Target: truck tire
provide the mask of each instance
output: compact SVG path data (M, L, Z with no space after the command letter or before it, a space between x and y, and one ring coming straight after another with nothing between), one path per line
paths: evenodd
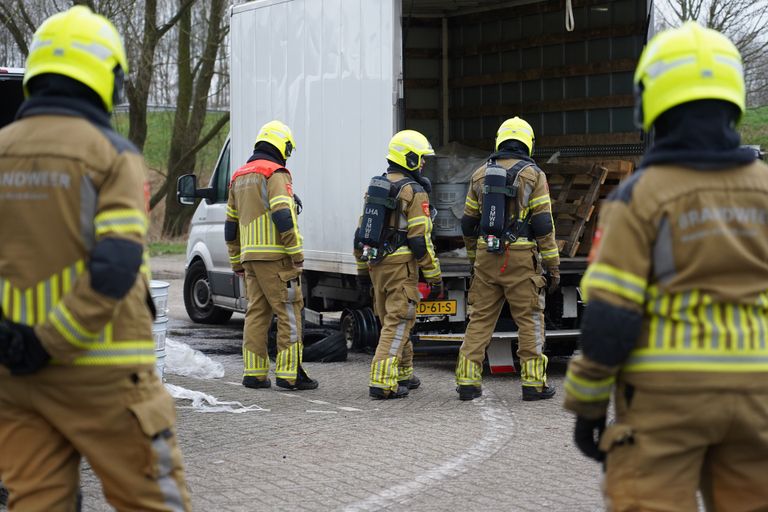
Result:
M312 344L304 347L303 354L303 360L309 362L341 362L347 360L347 344L344 334L340 332L335 332Z
M374 353L378 343L379 329L378 322L371 308L367 307L362 309L345 310L341 320L341 331L345 337L347 349L351 351L358 351L370 353Z
M212 302L212 295L207 271L205 265L200 259L191 264L185 277L184 286L184 302L187 313L191 320L197 323L208 324L222 324L227 322L231 317L234 312L215 306Z

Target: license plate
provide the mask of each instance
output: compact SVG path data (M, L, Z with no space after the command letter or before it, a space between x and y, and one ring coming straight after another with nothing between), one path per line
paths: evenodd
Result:
M444 301L423 301L419 303L416 309L417 315L423 316L440 315L446 315L455 316L457 313L457 300L446 300Z

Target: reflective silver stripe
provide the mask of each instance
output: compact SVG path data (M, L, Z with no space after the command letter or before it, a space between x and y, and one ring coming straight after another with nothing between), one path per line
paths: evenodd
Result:
M536 351L537 355L541 355L544 342L542 334L543 327L541 322L543 315L542 311L545 309L545 299L543 291L539 293L539 305L540 311L535 311L532 313L532 317L534 324L534 332Z
M654 271L657 281L662 282L666 282L673 278L676 272L675 268L671 228L668 218L665 215L661 220L654 245L653 250L653 259Z
M712 339L710 347L712 349L717 349L720 345L720 340L721 332L719 326L715 320L715 312L714 312L716 305L711 304L706 306L705 310L707 319L711 327L712 335Z
M651 78L658 78L658 76L670 70L683 65L695 63L696 57L692 56L688 56L677 59L668 61L658 61L653 63L646 68L646 74Z
M765 364L768 372L768 355L734 355L712 354L668 354L648 355L632 355L626 365L649 363L712 363L725 364L729 363L760 364Z
M742 327L741 322L741 312L740 308L736 304L730 308L733 312L733 326L736 332L736 347L740 350L744 350L745 346L745 333Z
M80 49L89 53L101 60L105 60L111 57L113 53L109 48L96 42L92 42L86 45L77 41L73 41L69 44L74 48Z
M723 55L715 55L714 58L715 60L732 67L740 74L743 74L743 64L739 60Z
M20 319L22 324L29 325L31 324L31 320L28 317L29 313L30 313L26 290L24 291L20 291L19 295L20 303L16 305L20 312Z
M402 344L405 332L405 328L408 322L408 319L403 319L398 325L395 332L389 354L392 356L396 356L401 344ZM415 304L409 301L407 317L411 318L415 312Z
M163 495L166 504L171 511L176 512L185 512L184 504L178 484L172 475L174 467L171 448L167 440L164 436L165 433L161 433L152 440L152 448L158 459L158 476L157 483Z
M81 180L80 193L80 220L82 237L86 250L90 251L95 244L95 234L94 219L96 215L97 205L97 192L92 182L89 177L83 176Z
M655 343L656 348L663 349L664 333L664 320L661 316L661 298L657 298L654 303L654 312L656 317L654 319L657 325L655 334L656 338Z
M267 183L267 178L263 176L261 185L262 193L262 198L263 196L265 210L268 212L270 211L269 199Z
M97 358L115 358L127 356L149 356L151 357L155 355L155 348L148 348L144 349L136 348L137 349L123 350L118 349L110 350L98 349L92 350L88 350L77 358L84 358L88 357Z
M692 293L685 293L682 298L682 302L680 312L681 318L685 323L684 329L683 346L686 348L690 348L692 344L692 325L694 321L691 317L688 310L692 299Z
M766 350L766 337L768 329L768 325L766 325L766 321L765 312L756 308L753 308L755 315L756 321L758 325L758 337L759 343L758 348L762 350Z
M287 289L288 295L288 301L285 305L290 329L290 342L293 343L298 341L298 334L297 321L294 309L294 303L296 296L296 287L290 287Z

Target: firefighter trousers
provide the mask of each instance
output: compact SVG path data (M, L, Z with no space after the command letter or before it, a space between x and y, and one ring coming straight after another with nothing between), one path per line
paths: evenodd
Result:
M134 372L124 369L102 368L48 367L33 375L21 377L0 376L0 475L9 492L9 509L27 512L71 512L75 511L81 460L85 456L96 475L100 478L106 500L118 511L189 511L191 507L175 432L175 412L173 400L165 390L153 367Z
M620 382L616 391L616 422L608 426L601 439L600 446L607 454L604 486L607 508L612 511L652 510L657 511L698 511L696 491L700 490L707 510L722 512L768 511L768 391L675 392L640 390Z
M303 296L300 281L301 270L294 267L291 258L287 256L279 260L269 261L256 260L243 262L248 305L245 317L243 350L244 366L244 375L265 379L268 373L270 364L268 353L268 333L274 314L277 319L277 337L276 376L294 384L302 359L302 322Z
M469 321L457 361L456 374L457 385L469 385L480 386L482 381L482 363L504 303L509 305L511 315L518 329L518 356L520 360L522 385L540 388L546 384L547 357L542 353L545 339L544 310L545 304L544 289L546 285L534 248L509 249L504 253L490 253L483 249L478 250L474 268L474 274L468 295L470 308Z
M413 374L413 348L410 335L416 316L416 306L421 298L418 289L418 270L415 260L404 263L390 264L383 262L371 267L370 272L374 293L374 309L382 324L379 340L371 365L370 386L392 391L397 391L398 381L409 380Z

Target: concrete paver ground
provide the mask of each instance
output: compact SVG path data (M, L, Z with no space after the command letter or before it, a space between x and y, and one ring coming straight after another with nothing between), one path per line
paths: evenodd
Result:
M200 412L189 407L190 401L178 400L178 431L195 511L328 510L351 511L376 510L441 511L445 510L584 511L604 510L600 493L601 467L580 455L571 442L573 417L562 409L562 385L566 360L557 358L551 363L550 378L559 391L555 399L541 402L522 402L518 377L486 377L483 398L470 402L458 401L453 378L455 354L417 356L415 367L424 384L403 400L371 401L366 394L370 356L353 352L345 363L306 363L309 373L320 381L319 389L310 391L256 390L242 388L240 345L243 317L237 314L226 326L200 326L189 322L181 299L183 258L153 258L154 277L167 280L170 284L169 337L202 350L226 367L223 379L201 380L166 374L166 382L246 405L256 404L266 410L240 414ZM109 510L95 475L85 467L82 480L85 512Z

